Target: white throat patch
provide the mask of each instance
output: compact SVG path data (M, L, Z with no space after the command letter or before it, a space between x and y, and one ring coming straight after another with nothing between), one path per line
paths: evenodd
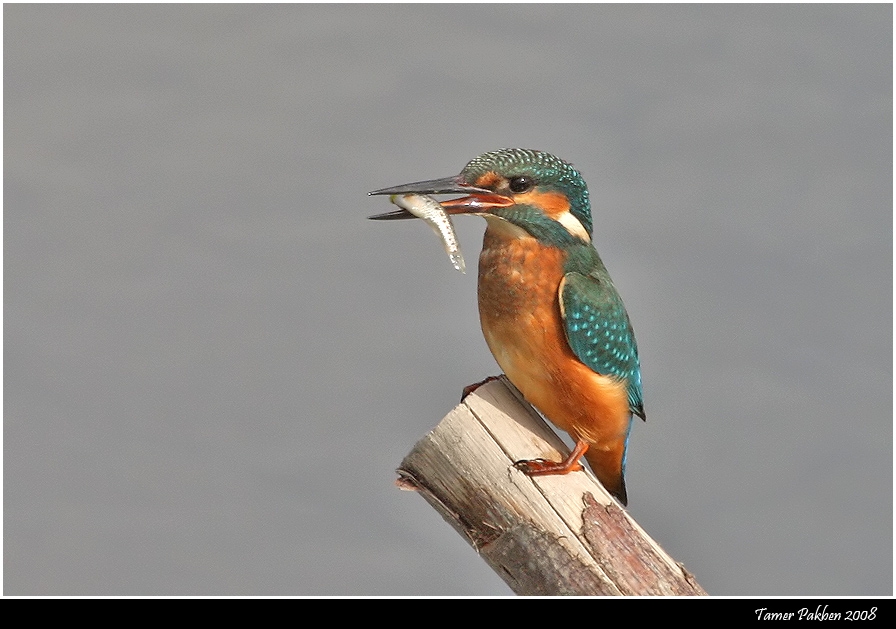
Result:
M587 231L579 220L570 212L566 211L559 215L556 219L570 234L583 240L590 243L591 239Z

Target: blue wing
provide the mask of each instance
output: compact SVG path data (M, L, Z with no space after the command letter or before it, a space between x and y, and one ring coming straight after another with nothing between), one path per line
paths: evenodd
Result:
M575 271L565 275L559 295L566 336L573 353L586 365L597 373L626 381L630 411L645 419L638 352L634 334L624 305L608 276L604 274L584 275Z

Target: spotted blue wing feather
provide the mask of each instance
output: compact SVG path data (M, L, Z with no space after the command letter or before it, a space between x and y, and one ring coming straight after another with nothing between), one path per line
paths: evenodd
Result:
M604 274L583 275L577 271L566 274L560 293L561 307L567 339L574 354L586 365L597 373L626 381L629 406L632 413L644 418L640 368L637 347L633 331L624 305L608 276Z

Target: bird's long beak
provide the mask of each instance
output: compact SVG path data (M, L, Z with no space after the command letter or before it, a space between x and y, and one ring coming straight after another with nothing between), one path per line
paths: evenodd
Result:
M411 183L373 191L367 194L372 195L419 194L425 195L442 194L461 194L468 195L461 198L440 202L447 214L480 213L491 207L503 207L514 203L511 199L496 194L490 190L469 185L459 176L443 178ZM413 214L403 209L370 216L371 220L390 220L416 218Z

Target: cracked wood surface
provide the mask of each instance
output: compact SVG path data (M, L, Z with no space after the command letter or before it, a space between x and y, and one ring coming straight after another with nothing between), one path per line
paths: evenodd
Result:
M664 552L600 485L590 472L575 472L565 475L529 477L512 467L517 460L540 458L559 460L568 455L568 448L504 377L479 387L445 417L434 430L419 441L398 468L400 488L416 490L454 527L518 595L706 595L690 573Z

